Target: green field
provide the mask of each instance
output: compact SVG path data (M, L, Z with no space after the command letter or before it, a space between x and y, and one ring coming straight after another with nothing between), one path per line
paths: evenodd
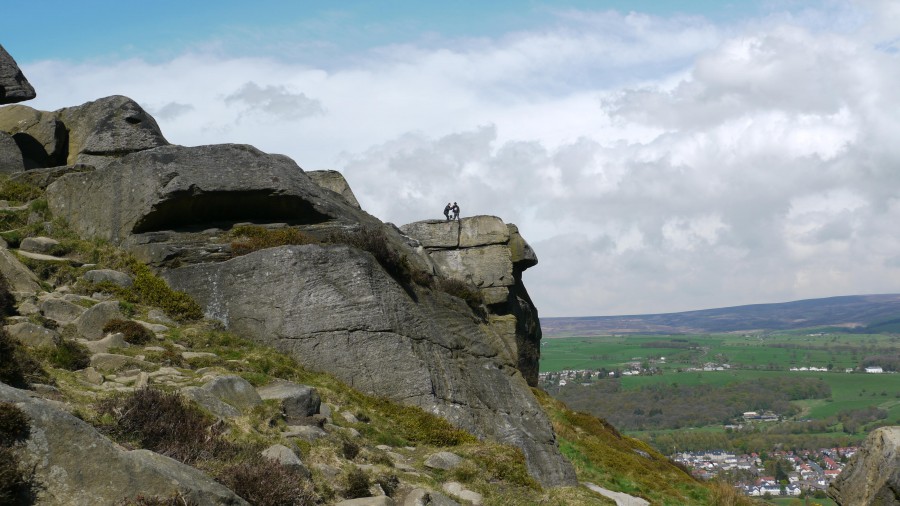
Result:
M888 411L886 422L900 425L900 374L886 374L846 373L845 369L859 366L861 359L870 356L900 353L900 338L893 335L830 334L824 335L808 335L804 333L788 333L776 335L710 335L578 337L547 339L542 342L541 372L555 372L566 370L628 370L628 364L637 362L657 369L653 375L623 376L619 379L623 390L635 389L654 383L722 386L734 382L786 376L822 379L831 387L830 398L794 401L802 411L795 419L825 420L843 411L874 406ZM732 368L722 371L686 371L706 363L727 364ZM830 367L831 371L811 372L789 371L791 367Z

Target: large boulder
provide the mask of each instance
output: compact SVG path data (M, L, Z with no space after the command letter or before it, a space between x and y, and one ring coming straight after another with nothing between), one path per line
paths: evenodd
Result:
M13 137L4 132L0 131L0 173L6 174L20 172L25 170L25 163L20 150Z
M56 112L48 112L40 111L24 105L14 105L0 108L0 131L10 134L18 145L27 168L32 169L40 167L51 167L65 164L68 151L68 132L64 124L60 121Z
M50 506L80 504L117 504L126 499L133 499L140 494L146 497L169 497L177 492L183 494L189 501L199 505L247 505L245 501L201 471L147 450L126 451L99 433L90 425L42 400L29 397L26 392L0 383L0 401L14 403L29 416L31 427L30 435L21 451L20 458L27 469L33 469L35 480L43 485L38 488L36 503Z
M132 99L122 96L111 96L77 106L57 110L56 114L68 131L67 164L84 163L101 167L127 154L162 146L169 145L154 118L147 113Z
M27 80L10 54L0 44L0 104L10 104L32 99L36 97L35 90Z
M839 505L874 506L897 504L900 497L900 426L878 428L870 433L862 446L835 480L830 485L828 493Z
M370 254L345 246L304 245L266 249L220 263L185 266L165 272L162 276L176 289L191 293L205 309L208 316L225 323L231 330L269 344L292 355L306 367L329 372L358 389L417 405L481 436L516 445L524 451L530 472L542 483L549 485L574 484L574 473L570 463L559 453L552 427L517 368L516 359L506 351L508 344L489 326L475 318L464 301L439 292L400 286L385 272Z
M349 215L348 224L364 219L361 212L353 208L339 197L319 187L290 158L264 153L247 145L211 145L195 147L167 146L130 154L96 171L68 174L58 179L47 188L48 203L55 215L65 217L81 235L120 242L134 234L256 221L296 224L314 224Z
M318 171L308 171L306 172L313 181L321 187L334 192L340 195L351 205L357 208L361 208L352 190L344 177L340 172L332 170L320 170Z
M14 254L4 247L0 247L0 271L10 284L12 291L21 294L34 294L43 291L41 287L39 278L18 259Z

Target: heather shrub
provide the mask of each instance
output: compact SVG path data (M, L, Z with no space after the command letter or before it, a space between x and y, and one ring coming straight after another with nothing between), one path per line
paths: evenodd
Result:
M0 447L0 504L6 505L33 504L36 486L33 479L33 472L24 468L13 451L6 447Z
M165 498L161 498L157 496L149 496L139 495L133 498L126 498L117 503L116 506L197 506L197 502L189 499L178 493L176 493L171 496Z
M483 296L480 290L461 280L450 278L439 278L435 284L435 288L450 295L461 299L465 301L469 307L477 312L481 311L481 307L484 302Z
M18 388L27 388L31 382L49 382L49 377L38 362L30 355L19 341L11 337L4 328L0 327L0 357L4 357L0 362L0 382Z
M354 466L343 476L343 482L344 486L342 494L346 499L352 499L372 496L369 490L371 484L370 477L366 472L359 468Z
M130 302L159 307L171 318L182 322L200 319L203 315L202 308L185 292L172 290L165 281L153 274L147 265L137 262L132 262L132 269L134 276L134 282L132 287L129 291L133 293L133 298L125 298Z
M190 404L178 393L170 393L147 387L121 397L112 397L100 402L98 412L113 419L110 431L122 438L133 442L142 448L148 449L188 464L210 459L214 456L221 457L236 453L236 449L221 437L221 430L212 419L198 408Z
M270 229L260 226L249 226L238 226L231 230L230 235L235 238L231 243L232 256L241 256L262 249L287 245L319 244L319 240L295 228L288 227L275 229Z
M9 283L6 277L0 272L0 318L3 318L17 314L15 303L15 298L11 292Z
M83 369L90 366L91 353L87 347L77 341L61 338L58 342L56 348L42 348L35 351L35 354L47 361L54 367L71 371Z
M218 475L217 480L251 504L258 506L303 506L317 504L318 498L311 482L302 474L298 471L271 460L258 456L243 462L226 467Z
M30 425L28 416L18 407L15 404L7 402L0 402L0 446L8 447L17 442L27 439L30 433Z
M112 319L102 329L104 333L122 333L126 342L132 344L141 345L149 343L155 339L155 335L149 330L140 324L132 320Z
M360 448L359 445L349 440L343 440L342 443L341 453L345 459L351 460L355 459L360 452Z

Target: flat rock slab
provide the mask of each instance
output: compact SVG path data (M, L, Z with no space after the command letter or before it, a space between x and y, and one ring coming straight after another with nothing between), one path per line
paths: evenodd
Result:
M591 490L611 499L615 501L618 506L648 506L651 504L644 499L620 492L617 492L609 490L591 483L584 482L583 485Z
M63 324L65 324L73 322L86 311L86 308L64 300L55 298L48 298L41 303L40 307L40 311L42 315Z
M22 322L4 327L10 335L27 346L32 347L56 347L59 336L57 332L29 322Z
M27 237L21 241L19 248L20 249L20 253L24 251L27 252L43 254L47 254L51 253L53 249L59 245L59 241L46 237Z
M447 493L460 499L468 502L475 506L479 506L483 504L483 496L476 492L466 489L461 483L455 482L447 482L442 485L442 489Z
M82 264L78 260L39 253L19 249L18 254L24 257L41 261L59 263L67 263L78 266Z
M82 279L91 283L97 283L108 282L124 288L130 288L133 284L133 279L127 274L122 272L109 269L97 269L89 271L82 275Z
M202 389L208 392L220 400L240 410L246 410L261 404L262 400L254 387L248 381L238 376L230 375L218 377L203 385Z
M335 506L395 506L394 500L386 496L380 496L376 497L369 497L346 500L336 503Z
M151 367L152 364L130 356L106 353L96 353L91 358L91 366L101 371L113 371L121 369L128 366L147 367Z

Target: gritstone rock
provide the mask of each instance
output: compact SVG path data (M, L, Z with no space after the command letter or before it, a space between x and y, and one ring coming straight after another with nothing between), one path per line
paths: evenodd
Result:
M31 425L31 435L24 445L21 458L26 467L34 470L36 480L43 485L38 492L37 504L52 506L79 504L117 504L124 498L133 498L137 495L167 497L179 491L198 505L246 505L246 502L199 470L147 450L124 451L82 420L55 408L47 402L29 397L25 392L0 383L0 401L16 403L29 417Z
M110 321L114 319L125 319L120 310L118 301L106 301L95 305L88 309L74 321L78 334L88 340L96 340L100 339L104 336L103 327Z
M188 266L164 272L163 277L176 289L192 294L209 316L226 323L231 330L272 345L292 355L306 367L327 371L362 391L370 391L419 406L481 436L488 436L522 448L533 476L546 485L573 484L574 470L559 452L550 423L533 396L524 378L516 370L517 363L499 351L508 346L487 326L473 320L471 311L462 300L439 292L417 292L417 302L386 273L369 254L344 246L305 245L265 249L221 263Z
M269 447L261 453L262 456L279 463L286 467L296 470L309 479L310 473L303 463L293 450L281 444L277 444Z
M0 173L6 174L20 172L25 170L25 163L21 152L13 137L3 132L0 132Z
M55 112L40 111L27 106L19 105L14 105L0 108L0 131L5 132L11 135L20 149L26 168L31 169L65 165L68 149L68 133L65 127Z
M10 104L35 98L36 94L34 89L24 76L12 56L0 44L0 104Z
M463 461L461 457L451 452L440 452L430 455L426 460L424 464L426 467L444 470L450 470L455 468L460 465Z
M345 178L340 172L332 170L320 170L318 171L307 171L306 173L315 183L324 188L340 195L351 205L357 208L361 208L355 196Z
M238 376L228 375L218 377L205 384L202 389L207 391L220 400L240 410L245 410L262 403L262 400L251 383Z
M59 245L59 241L46 237L27 237L22 240L19 248L23 251L37 253L50 254L55 247Z
M858 506L878 506L892 504L897 504L900 493L900 426L878 428L870 433L863 444L841 473L830 485L828 493L838 504Z
M320 396L315 388L283 380L276 381L257 390L261 398L265 400L276 399L280 401L283 414L289 426L294 423L318 413L321 402Z
M57 332L29 322L22 322L11 325L5 327L11 336L17 339L24 344L31 347L55 347L60 335Z
M5 248L0 248L0 271L10 284L13 292L26 293L34 294L43 291L40 286L39 280L35 274L18 260L15 255Z
M135 101L123 96L111 96L77 106L61 109L55 112L68 131L67 164L83 163L101 167L127 154L162 146L168 145L154 118L144 111Z
M133 283L132 278L127 274L117 271L109 269L97 269L86 272L81 278L91 283L97 283L108 282L121 287L126 288L131 287Z

